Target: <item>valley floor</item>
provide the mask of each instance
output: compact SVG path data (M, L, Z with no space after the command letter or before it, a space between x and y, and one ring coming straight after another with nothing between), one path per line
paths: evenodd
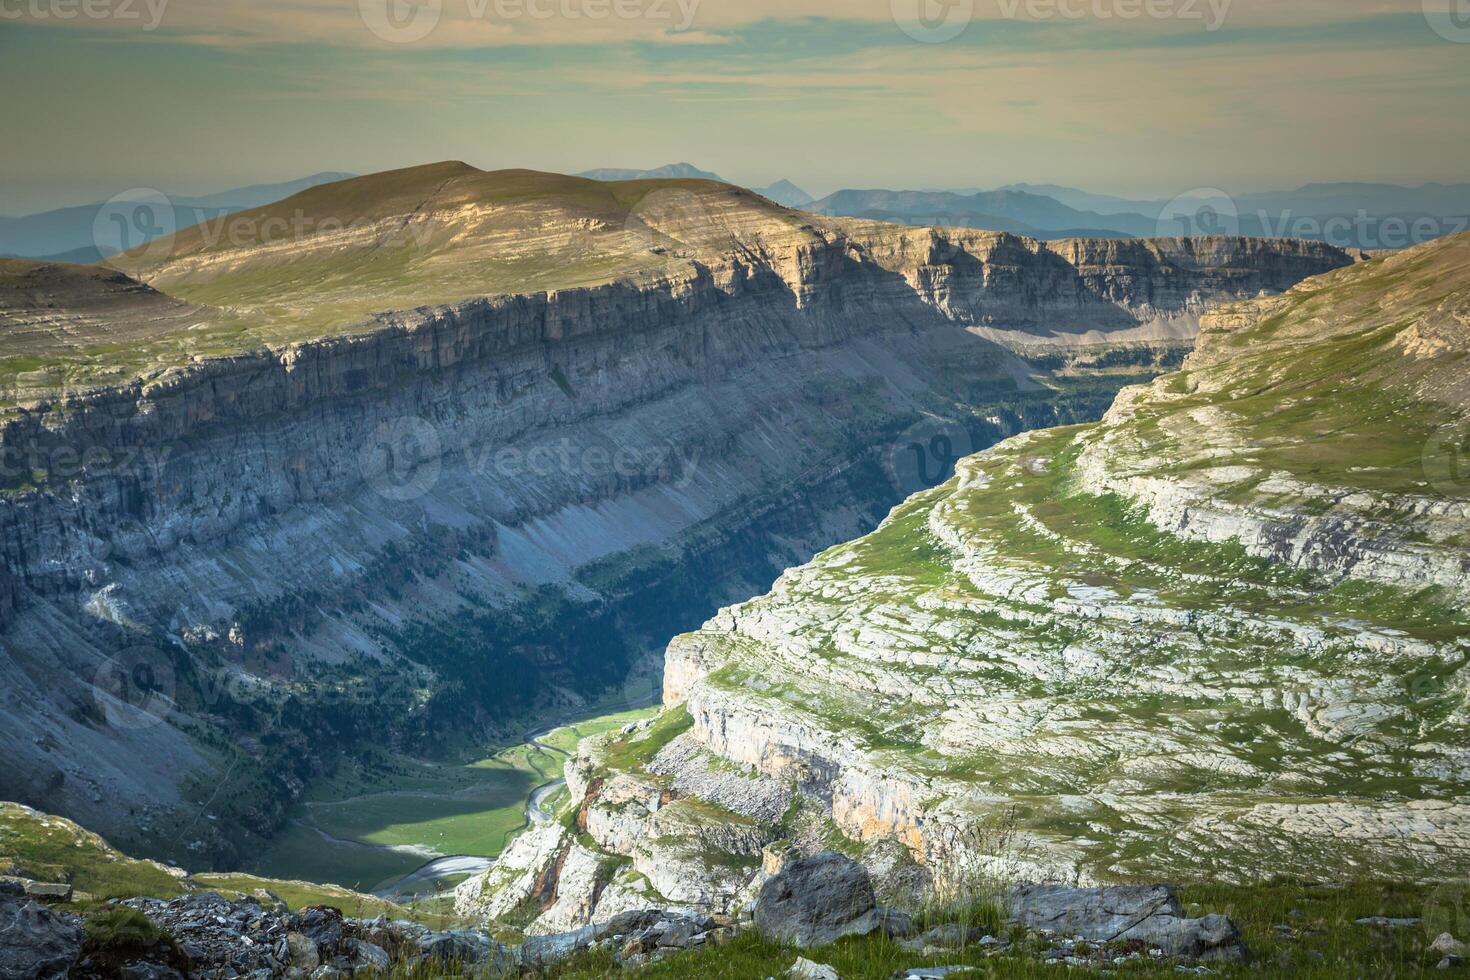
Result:
M656 709L634 707L598 715L596 707L568 723L527 732L523 742L469 763L427 761L387 752L373 753L345 765L334 777L310 788L289 823L248 871L265 877L330 883L401 901L450 889L474 871L483 870L530 821L534 807L558 802L564 760L582 738L600 734L656 713ZM475 860L452 862L438 860L451 857Z

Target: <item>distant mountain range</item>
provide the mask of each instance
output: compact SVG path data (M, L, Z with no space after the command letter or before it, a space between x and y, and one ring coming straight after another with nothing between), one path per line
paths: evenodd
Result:
M753 188L756 192L777 203L787 207L808 209L815 199L809 193L787 180L783 179L769 186L760 188Z
M670 178L689 178L713 180L732 184L716 173L700 169L688 163L675 163L648 170L605 168L586 171L575 175L601 181L613 181ZM813 202L814 198L804 190L785 179L765 187L749 188L773 201L786 207L805 208Z
M1134 199L1098 194L1062 185L1017 183L991 191L978 190L903 192L883 191L841 191L811 206L821 213L1007 230L1040 238L1071 237L1078 232L1109 237L1185 235L1218 232L1261 237L1294 237L1325 241L1343 248L1398 249L1470 229L1470 184L1427 184L1415 187L1376 183L1318 183L1291 190L1229 195L1217 190L1196 190L1171 200Z
M1398 249L1470 228L1470 183L1405 186L1377 183L1317 183L1289 191L1256 192L1231 197L1220 191L1195 191L1169 201L1098 194L1065 185L1017 183L994 189L932 190L843 189L818 200L788 180L750 189L781 205L826 214L905 224L979 228L1004 231L1039 239L1169 237L1218 233L1320 240L1343 248ZM279 201L312 187L349 178L352 174L328 171L290 182L253 185L201 196L147 197L157 207L173 209L138 228L118 225L119 219L129 217L126 204L110 215L102 203L59 209L22 217L0 217L0 255L90 263L127 246L225 215ZM602 181L646 179L703 179L730 183L719 175L684 162L648 169L600 168L576 175Z
M1005 189L967 194L936 191L841 190L810 204L808 209L819 214L856 217L914 225L938 225L980 228L1003 231L1044 239L1075 237L1145 237L1155 235L1158 222L1141 214L1106 215L1073 208L1049 196Z
M602 181L615 181L649 179L676 179L681 178L704 179L724 182L723 178L713 172L702 170L688 163L674 163L651 169L600 168L582 172L575 175L581 177Z
M1123 197L1095 193L1066 185L1016 183L993 189L936 190L842 189L819 200L785 179L755 191L780 204L831 216L857 217L902 224L981 228L1009 232L1043 240L1079 237L1122 238L1235 234L1253 237L1289 237L1328 242L1339 247L1382 250L1404 248L1470 228L1470 183L1405 186L1377 183L1315 183L1292 190L1229 195L1219 190L1194 190L1171 200ZM723 180L719 175L684 162L647 170L599 169L579 175L601 180L688 178Z
M105 201L92 204L58 209L20 217L0 217L0 256L39 258L81 263L93 263L117 250L119 233L103 208L116 207ZM356 176L341 172L325 172L288 182L252 185L200 196L146 194L129 199L173 209L170 216L154 216L147 228L129 228L127 246L137 245L149 239L211 219L278 201L310 188ZM120 215L126 208L125 204L116 210Z

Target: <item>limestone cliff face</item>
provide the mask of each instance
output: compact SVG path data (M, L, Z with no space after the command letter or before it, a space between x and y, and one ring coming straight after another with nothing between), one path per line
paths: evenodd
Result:
M1053 244L975 232L949 238L918 230L824 228L624 281L524 295L495 296L378 315L361 329L157 370L138 381L47 395L12 408L0 423L8 489L0 503L0 619L4 632L0 794L78 818L134 846L200 861L231 853L230 833L268 833L326 744L435 732L435 711L476 710L502 689L525 701L549 685L615 685L659 628L689 628L712 607L762 588L779 569L865 530L900 496L944 475L926 458L918 483L896 461L913 447L978 449L1023 428L1095 418L1118 382L1113 375L1056 380L976 332L979 327L1114 337L1212 302L1286 288L1303 275L1347 262L1342 252L1299 243L1235 246L1229 273L1179 267L1169 257L1185 245ZM553 600L570 619L555 643L504 611ZM67 315L65 305L4 310L7 321L34 332ZM102 316L130 328L153 317L121 301ZM697 583L677 579L679 567L711 568ZM608 632L579 639L575 624L592 622ZM677 582L679 602L657 600Z
M775 778L793 779L852 840L895 839L942 874L966 828L1012 820L1015 832L979 842L978 857L1041 874L1098 879L1179 873L1245 879L1287 874L1328 878L1362 869L1432 880L1461 877L1470 865L1470 751L1464 728L1470 679L1470 620L1465 615L1470 529L1462 449L1470 423L1463 359L1469 346L1470 235L1306 281L1284 295L1234 306L1208 318L1200 347L1178 372L1124 392L1100 424L1023 433L960 463L955 479L898 506L878 530L786 572L766 596L729 607L667 648L664 702L689 712L692 735L707 751Z

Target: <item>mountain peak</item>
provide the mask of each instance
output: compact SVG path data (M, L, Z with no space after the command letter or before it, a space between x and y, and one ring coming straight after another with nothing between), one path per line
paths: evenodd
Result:
M803 189L786 179L782 179L772 184L762 188L754 188L754 190L771 200L786 207L803 208L813 203L815 198Z
M581 172L577 176L602 181L618 181L648 179L702 179L726 182L721 176L713 172L703 170L687 162L667 164L653 169L636 169L602 168Z

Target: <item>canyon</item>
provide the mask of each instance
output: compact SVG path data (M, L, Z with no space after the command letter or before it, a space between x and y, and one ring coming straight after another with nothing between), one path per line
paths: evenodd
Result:
M0 262L5 493L0 498L0 750L7 756L0 796L73 818L133 852L196 867L235 865L278 829L302 789L364 743L436 753L511 735L525 716L657 680L665 643L826 548L872 530L895 503L948 477L955 461L1022 431L1098 419L1119 389L1178 365L1210 306L1284 291L1306 278L1352 264L1356 257L1324 245L1284 240L1035 241L999 233L907 228L793 212L741 189L699 180L609 182L443 164L333 183L115 257L110 267ZM701 705L685 643L675 645L667 684Z
M566 820L518 839L493 870L458 888L460 911L537 932L559 930L642 906L739 913L792 858L835 847L859 859L894 900L970 893L975 882L1141 882L1172 876L1254 884L1281 876L1316 883L1372 878L1455 884L1470 862L1465 726L1470 662L1470 491L1462 450L1470 430L1470 236L1462 235L1309 279L1280 295L1225 305L1205 316L1198 346L1177 371L1123 390L1100 422L1020 433L959 462L955 477L896 506L876 530L785 572L766 595L730 606L667 647L662 715L582 743L566 770L573 803Z

